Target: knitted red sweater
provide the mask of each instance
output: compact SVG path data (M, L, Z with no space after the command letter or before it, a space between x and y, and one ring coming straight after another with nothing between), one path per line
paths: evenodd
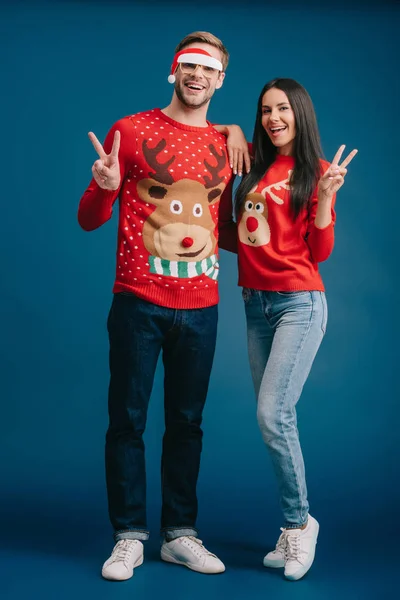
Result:
M115 131L122 133L119 157L121 176L121 187L115 191L102 190L93 179L80 201L78 219L82 228L88 231L95 229L111 218L114 201L119 197L119 219L116 276L113 292L131 292L150 302L171 308L190 309L212 306L218 303L218 230L217 225L219 200L224 195L226 203L231 203L232 184L226 149L226 138L212 127L192 127L177 122L164 115L159 108L124 118L115 123L106 137L104 148L108 154L111 149Z
M220 208L220 247L238 253L239 271L239 286L268 291L324 291L324 286L318 270L318 263L327 259L332 251L334 243L334 234L335 212L333 208L335 197L332 204L332 220L330 225L323 229L317 228L314 223L318 202L316 192L311 201L309 210L304 209L294 223L290 213L290 197L289 178L294 165L294 157L278 156L256 188L247 197L238 219L238 225L234 224L232 218L232 206L227 198ZM324 172L330 163L320 160Z

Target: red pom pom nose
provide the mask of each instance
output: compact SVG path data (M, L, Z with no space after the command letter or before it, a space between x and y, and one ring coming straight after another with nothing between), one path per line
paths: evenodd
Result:
M194 243L194 241L193 239L189 237L185 237L182 241L182 246L186 248L190 248Z
M258 226L258 221L255 217L251 216L247 218L246 225L249 232L253 232L257 230Z

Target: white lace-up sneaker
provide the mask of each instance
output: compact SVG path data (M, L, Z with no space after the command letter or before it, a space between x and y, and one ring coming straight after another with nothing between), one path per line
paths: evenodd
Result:
M285 530L286 543L285 554L285 569L284 574L287 579L293 580L297 580L304 576L310 568L313 562L319 529L319 524L314 518L309 515L307 525L305 529L289 529Z
M117 542L110 557L104 564L102 570L102 575L105 579L117 581L127 580L133 576L134 568L143 564L143 546L142 541L130 539L124 539Z
M282 532L277 542L275 550L268 553L264 558L263 563L265 567L279 568L285 566L285 559L286 537L286 529L280 528Z
M214 574L225 572L225 566L218 558L204 547L202 541L195 537L191 536L183 536L169 542L164 541L161 550L161 556L162 560L169 562L186 566L190 569L201 573Z

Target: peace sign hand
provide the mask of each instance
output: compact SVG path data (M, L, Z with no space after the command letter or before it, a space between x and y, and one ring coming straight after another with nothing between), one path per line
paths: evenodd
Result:
M329 167L319 180L318 185L318 200L328 199L331 200L333 195L340 189L344 182L344 178L347 172L346 168L353 158L357 154L358 150L353 150L340 165L338 165L346 145L342 145L337 152L330 166Z
M89 132L88 136L100 158L94 162L92 169L92 173L95 180L99 187L106 190L114 191L119 188L121 179L118 155L120 146L120 131L115 131L112 148L110 154L106 154L102 145L93 132Z

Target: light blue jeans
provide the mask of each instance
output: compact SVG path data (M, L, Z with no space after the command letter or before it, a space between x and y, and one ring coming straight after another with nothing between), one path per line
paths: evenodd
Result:
M293 528L301 526L307 522L309 509L304 464L297 426L296 406L326 329L327 319L327 307L325 293L317 291L287 292L267 292L243 288L247 325L249 361L257 399L257 417L263 438L270 452L278 482L282 509L285 521L284 527Z

